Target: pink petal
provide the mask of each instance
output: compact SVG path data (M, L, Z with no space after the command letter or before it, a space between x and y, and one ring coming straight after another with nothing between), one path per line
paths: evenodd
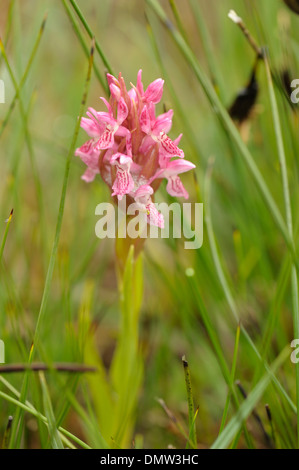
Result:
M131 156L132 156L132 137L130 132L127 128L123 126L119 126L115 133L116 136L121 136L126 138L126 146L127 154Z
M97 151L94 147L94 142L93 140L89 140L79 148L76 149L75 154L75 155L80 157L83 162L89 167L91 168L97 172L99 172L98 167L99 155L99 151Z
M152 187L150 185L146 184L145 185L141 185L136 191L134 195L135 201L138 203L142 204L147 205L150 200L150 196L152 195L154 191Z
M168 133L171 128L172 124L173 111L171 108L169 111L163 114L158 116L156 120L153 128L153 132L157 134L161 132L162 131L166 133Z
M118 167L116 177L114 183L112 187L113 191L112 196L113 196L117 195L118 199L122 199L123 195L130 193L133 190L134 186L134 182L132 177L129 171L125 170L122 169Z
M136 86L138 91L141 96L143 96L144 92L142 80L142 70L141 68L138 72L137 77L137 81Z
M147 222L151 225L158 226L158 227L163 229L164 227L164 218L162 214L158 211L153 202L150 202L150 203L146 205L147 217Z
M109 85L110 92L112 97L116 99L118 102L121 97L121 91L119 87L113 83Z
M144 94L144 99L148 102L152 102L156 105L160 101L162 97L163 91L164 80L160 79L157 79L149 85L147 89Z
M91 137L98 137L101 132L101 130L99 124L95 122L95 120L83 117L81 119L80 125L83 130Z
M126 146L127 154L131 156L132 156L132 137L130 132L128 132L126 136Z
M101 136L98 140L95 145L95 148L98 150L107 149L112 147L114 143L114 133L115 133L114 129L112 129L106 128L102 135Z
M151 130L151 125L149 113L147 107L148 106L144 106L140 115L140 124L141 130L147 134L149 134Z
M108 73L107 73L106 77L107 77L108 86L110 87L111 84L116 84L114 85L119 86L119 81L112 75Z
M166 177L176 176L177 175L186 172L195 168L196 166L192 163L184 159L175 159L177 160L168 161L167 166L163 171L163 176Z
M189 195L185 188L184 187L179 177L180 176L172 176L168 179L168 183L166 188L168 193L172 196L177 197L183 197L188 200Z
M99 173L100 172L96 172L90 168L87 168L87 169L83 175L82 174L81 179L88 183L93 181L97 173Z
M106 125L111 125L109 126L113 127L117 125L117 122L112 115L106 112L97 112L96 117L99 123L103 123L106 127Z
M118 152L111 156L110 161L110 165L116 165L117 169L116 177L114 183L112 187L113 191L112 196L118 195L118 199L122 199L123 195L129 193L133 190L134 186L134 182L132 177L130 173L130 169L132 162L132 158L129 156Z
M156 145L156 143L153 139L153 138L148 135L146 135L143 139L143 140L139 148L139 152L143 154L146 154L153 145Z
M134 88L131 88L128 92L128 96L130 97L131 101L136 102L137 100L137 94Z
M128 170L132 162L132 158L130 156L117 152L118 153L113 154L110 159L110 163L113 165L117 165L118 164L122 165L126 165L126 166Z
M95 175L99 173L99 169L98 165L99 159L99 152L94 149L94 140L89 140L79 148L76 148L75 155L80 157L81 159L88 167L84 173L81 178L87 182L94 181Z
M177 156L183 158L184 158L184 152L176 146L174 142L163 132L161 132L159 137L156 137L157 141L161 144L162 149L167 153L172 156Z
M155 110L155 106L153 102L151 102L147 104L147 108L149 113L149 117L151 122L151 128L153 128L156 122Z
M105 104L108 110L109 115L112 117L113 115L112 109L110 104L104 97L100 97L100 98Z
M179 135L173 142L177 147L181 139L183 134L182 133L180 134Z
M99 135L103 134L108 127L109 125L111 129L118 126L116 120L109 113L105 112L98 112L96 111L92 108L88 108L89 110L86 114L93 120L96 126L98 126L99 131L98 134Z
M119 103L118 101L117 116L117 123L120 124L127 118L128 114L128 109L126 104L123 98L120 98Z

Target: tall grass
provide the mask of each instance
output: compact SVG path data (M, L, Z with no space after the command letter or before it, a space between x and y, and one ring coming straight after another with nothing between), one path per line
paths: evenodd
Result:
M298 114L278 78L286 66L292 75L298 64L298 46L296 36L299 19L281 0L210 0L166 0L81 2L73 0L35 2L15 0L8 2L0 22L0 78L5 81L6 103L0 105L1 169L0 218L3 222L0 249L0 339L4 341L7 364L22 363L21 372L7 372L0 366L0 434L3 447L165 448L169 445L179 448L298 448L299 367L291 363L291 340L298 337L298 187ZM199 250L184 250L182 239L147 240L142 258L135 262L131 249L123 276L115 271L114 240L98 240L95 235L95 206L111 197L100 179L88 186L80 179L83 169L80 160L73 156L75 147L85 138L79 130L80 117L89 105L101 111L100 97L108 93L105 73L122 73L127 83L134 82L141 67L145 84L162 75L166 83L162 107L175 109L172 137L183 131L182 146L188 159L196 163L196 175L183 178L192 202L204 203L204 244ZM267 55L258 68L259 95L254 111L243 126L235 125L227 111L240 88L247 84L255 57L247 41L226 15L234 7ZM96 372L70 374L54 367L53 363L66 363L96 366ZM33 372L30 365L37 360L47 366L47 372ZM172 201L162 184L156 200Z

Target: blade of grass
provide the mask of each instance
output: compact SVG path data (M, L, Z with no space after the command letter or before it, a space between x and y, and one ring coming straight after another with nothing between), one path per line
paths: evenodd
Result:
M39 378L41 386L43 399L43 406L44 410L48 423L49 435L51 443L53 449L64 449L57 427L54 413L49 393L45 378L43 372L39 371Z
M41 414L27 399L24 404L3 392L0 392L0 396L5 399L13 403L18 407L23 407L23 409L34 416L48 426L48 422L46 417ZM65 429L60 426L58 430L61 434L61 439L68 447L75 448L65 437L66 436L70 438L79 445L84 448L89 449L91 448L87 444ZM0 376L0 380L6 388L18 398L20 398L20 392L13 387L7 380Z
M4 43L6 47L8 40L11 29L13 16L14 12L15 0L12 0L10 3L8 12L7 19L5 23L6 24L4 36ZM2 56L0 56L0 65L1 67L2 57Z
M77 138L79 131L81 118L83 114L88 92L94 55L94 42L93 40L90 53L88 69L78 118L75 128L70 148L68 153L63 181L58 215L53 245L50 259L42 298L39 312L36 324L32 347L30 353L28 363L31 364L36 350L38 346L41 325L45 312L50 291L59 241L65 204L66 194L69 175L71 162L75 149ZM17 441L19 420L22 419L23 413L19 408L16 413L15 422L13 426L11 438L10 447L14 449ZM28 387L28 371L24 376L20 400L23 404L26 399ZM20 429L18 440L20 440Z
M163 399L157 398L156 399L156 400L160 405L163 409L170 420L174 425L180 434L185 438L190 447L195 449L194 445L181 423L168 407ZM194 416L195 419L197 415L197 411Z
M6 449L8 448L9 440L10 433L12 424L13 418L12 416L9 416L8 421L3 437L2 445L2 449Z
M234 383L235 381L235 375L237 363L239 345L240 337L240 323L237 328L236 334L234 351L233 358L231 373L231 382ZM229 389L228 393L222 418L220 427L219 432L220 435L221 433L224 428L226 422L230 401L231 397L231 393Z
M37 37L25 69L25 70L18 87L8 109L7 113L2 122L0 130L0 138L8 122L14 108L16 102L25 83L30 71L35 57L41 41L42 36L44 31L47 18L47 13L43 20Z
M171 36L195 74L213 108L216 112L222 124L227 130L239 151L246 164L249 171L266 205L283 237L296 265L297 271L299 268L299 261L296 249L287 229L286 225L261 173L247 147L243 141L236 127L207 77L201 68L195 56L180 34L172 24L160 4L155 0L145 0L151 9L152 9L169 32Z
M221 98L225 96L224 92L225 88L223 84L223 81L215 55L210 37L208 33L207 26L205 19L202 14L200 6L196 0L189 0L189 2L197 27L202 43L205 55L208 65L211 78L213 83Z
M248 396L246 400L242 404L236 414L222 432L217 438L211 447L213 449L223 449L227 448L234 437L238 432L242 424L249 416L271 382L271 376L269 372L267 372ZM272 374L274 374L283 364L289 357L289 346L287 346L280 354L270 367Z
M240 319L239 320L238 310L225 275L220 258L217 247L214 233L212 223L210 205L210 191L212 164L210 164L210 167L207 173L205 184L205 206L206 210L205 223L207 229L207 233L211 249L212 257L215 265L216 271L218 277L228 304L235 320L239 323ZM266 370L269 371L269 367L266 362L263 361L262 357L243 325L241 325L241 332L246 341L252 349L255 354ZM272 379L275 386L286 400L294 413L297 413L297 408L282 385L280 383L276 377L272 373Z
M126 259L123 272L118 264L118 284L120 297L121 317L121 325L119 341L114 355L110 373L118 398L116 406L115 421L115 430L113 436L117 444L121 445L127 445L128 441L129 431L133 424L133 419L137 404L138 391L142 380L143 372L143 366L141 352L139 342L139 319L141 303L143 298L143 257L141 253L135 260L134 255L134 245L131 245L128 251L125 255ZM116 239L117 251L120 247L120 239Z
M34 407L28 406L24 404L12 397L1 391L0 392L0 397L11 403L34 416L38 419L40 418L44 423L48 426L47 418L40 414ZM60 437L63 442L70 448L76 448L72 444L66 437L69 437L79 444L82 448L90 449L90 447L82 441L72 434L66 430L60 427L59 432L61 433Z
M221 345L217 336L215 329L212 324L209 316L198 288L192 276L189 280L191 287L193 293L196 299L199 309L201 317L208 334L217 358L222 373L225 381L229 388L233 397L236 408L238 409L240 405L238 397L236 393L235 387L233 382L231 382L231 375L226 362ZM246 441L249 448L253 447L251 438L246 427L245 422L243 428Z
M75 33L76 34L81 45L86 56L87 57L89 57L89 49L79 28L78 24L75 20L72 13L70 8L67 2L67 0L62 0L63 5L70 20ZM93 67L95 74L99 81L103 89L106 93L108 92L107 83L103 76L101 74L95 62L94 61L93 66Z
M6 221L6 226L3 237L0 249L0 265L1 263L3 254L7 238L10 224L13 216L13 209L12 209L8 218Z
M54 365L45 351L41 342L39 344L39 352L42 358L49 368L53 377L53 381L59 393L63 393L64 401L64 405L61 409L57 423L60 423L64 413L72 406L75 411L82 421L92 439L95 448L102 449L109 448L99 428L99 425L94 414L94 409L88 416L88 414L83 407L79 402L75 396L76 388L75 386L68 386L63 379L61 375L54 367ZM88 393L81 393L87 403L88 400Z
M191 381L189 365L185 357L186 356L182 356L182 361L184 368L185 379L187 395L188 406L189 426L189 439L193 444L194 448L197 448L197 442L196 429L194 417L195 417L194 404ZM187 448L189 448L189 444L187 442Z
M294 240L291 201L289 186L287 165L285 152L282 132L277 101L276 98L269 64L267 56L264 59L271 105L273 122L274 126L278 152L280 165L283 189L285 210L286 214L287 225L290 237ZM291 272L292 296L294 331L294 338L299 338L299 307L298 284L297 273L295 265L293 264ZM297 445L299 449L299 363L295 364L296 372L296 394L297 416Z
M149 36L155 56L161 70L162 74L165 79L167 83L167 87L170 93L181 121L181 122L184 127L184 133L187 137L187 140L192 143L193 149L194 147L194 152L200 160L201 151L199 147L198 140L195 135L189 123L189 119L188 115L185 111L178 98L178 94L175 90L173 86L172 82L166 68L164 64L163 58L159 49L156 38L153 32L152 27L147 17L147 32Z
M37 166L36 162L34 149L30 133L28 127L28 115L25 110L22 98L20 94L20 88L10 65L3 42L0 37L0 49L9 74L11 80L13 84L19 103L20 112L22 120L22 125L24 130L26 145L27 147L31 165L36 194L39 209L41 230L41 238L43 246L43 253L46 253L47 249L46 240L45 219L43 199L42 188Z
M82 12L77 4L75 0L69 0L73 8L85 29L88 34L90 38L95 38L95 35L89 26ZM106 56L100 46L97 40L95 39L95 45L96 49L100 56L104 65L109 73L113 75L114 75L113 71Z
M175 18L178 29L186 42L187 44L188 42L188 40L186 32L183 24L181 18L180 14L177 8L177 6L175 0L168 0L172 11Z
M271 438L273 442L274 448L276 448L276 439L274 427L272 415L271 410L269 404L266 404L265 407L266 412L268 420L270 424L271 430Z
M278 106L275 94L269 60L265 53L264 60L269 94L274 128L281 172L287 227L290 236L295 246L294 239L291 200L289 186L287 164L282 131ZM291 271L292 300L293 308L294 334L295 339L299 336L299 306L298 283L297 272L294 264ZM243 33L259 56L263 56L261 50L257 45L242 20L235 12L231 11L229 15L234 22L240 27ZM299 448L299 364L296 364L296 394L297 416L297 445Z

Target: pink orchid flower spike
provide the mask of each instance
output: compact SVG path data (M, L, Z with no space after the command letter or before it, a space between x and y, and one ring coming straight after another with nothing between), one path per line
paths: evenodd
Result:
M179 175L195 168L194 164L185 160L183 150L178 147L182 134L173 141L168 135L172 125L173 109L156 116L156 106L161 100L163 92L164 80L160 78L149 84L145 91L142 80L142 70L139 70L136 85L127 90L124 80L121 74L117 78L107 73L107 79L110 92L109 101L102 99L106 106L107 111L97 111L92 108L88 109L87 116L81 119L81 126L88 135L90 139L75 151L75 155L79 156L87 168L82 178L87 182L92 182L98 173L110 188L112 196L121 199L126 196L147 214L147 223L163 228L164 224L163 216L158 211L154 203L154 194L163 178L167 179L167 191L171 196L188 198L188 193L184 187Z

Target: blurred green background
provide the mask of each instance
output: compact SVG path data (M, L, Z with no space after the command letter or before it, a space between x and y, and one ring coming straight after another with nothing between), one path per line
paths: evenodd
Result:
M210 157L214 157L210 208L218 250L241 323L269 365L294 338L290 281L290 257L284 242L229 134L220 124L192 70L146 1L137 0L77 0L82 12L116 75L121 72L127 84L135 83L138 70L142 67L145 86L160 76L166 80L161 108L174 108L172 138L183 132L181 144L187 159L196 164L197 189L192 173L182 178L192 201L205 203L204 184ZM88 61L62 1L1 0L0 34L17 83L21 81L45 14L47 21L35 58L20 94L28 121L28 135L18 100L1 136L0 219L3 234L6 219L13 207L14 213L5 247L0 274L0 338L5 341L6 364L27 361L41 300L54 236L66 159L79 111ZM190 367L195 407L199 407L197 422L197 434L199 447L209 447L217 437L228 392L210 336L202 317L201 298L229 369L232 363L237 325L225 296L211 253L211 247L205 228L203 247L195 251L184 251L183 240L147 240L144 255L144 294L140 325L141 347L145 362L144 379L140 394L132 438L146 448L185 447L186 440L155 398L161 398L184 427L188 430L188 412L185 381L181 358L185 353ZM97 363L99 356L108 372L117 339L120 319L113 240L98 240L95 235L95 205L110 200L109 190L100 179L89 185L80 179L84 169L81 161L75 156L71 164L62 228L51 291L41 329L41 347L37 354L39 360ZM175 5L188 42L203 69L216 84L223 105L229 107L240 89L247 84L256 57L237 27L227 18L228 11L233 7L243 19L258 43L268 48L274 78L287 68L293 80L298 70L298 18L279 0L176 0ZM241 128L241 134L283 215L283 190L264 65L260 64L258 70L259 96L252 116ZM264 407L268 402L272 413L277 447L296 447L296 415L280 392L271 384L255 406L268 435L273 432ZM296 110L292 110L278 85L277 94L287 160L295 230L298 226L298 124ZM241 334L235 377L249 393L264 372L247 342ZM96 380L84 375L75 390L76 400L97 421L97 408ZM47 379L54 411L60 410L67 389L75 386L68 376L48 373ZM46 447L48 442L36 419L26 413L22 447ZM71 404L63 419L63 426L93 446L92 439L77 411ZM0 78L5 82L5 103L0 105L0 126L9 111L15 92L5 61L0 57ZM295 367L288 358L276 373L286 393L295 401ZM86 105L104 111L100 98L106 92L93 72ZM256 420L250 415L247 425L254 447L270 446ZM4 434L9 415L14 415L16 406L1 397L0 436ZM28 398L38 410L42 406L38 379L31 373ZM70 4L66 1L89 49L91 41ZM169 0L159 0L160 4L175 26L176 20ZM5 376L17 389L21 389L23 374ZM104 80L106 69L96 52L93 60ZM155 200L171 200L163 184ZM154 50L151 33L162 61L162 70ZM80 130L77 147L87 139L85 133ZM212 54L207 54L204 30L207 35ZM205 29L198 28L195 11L201 19ZM247 447L242 435L235 445ZM228 419L235 414L234 406L229 406ZM244 399L236 388L240 403Z

